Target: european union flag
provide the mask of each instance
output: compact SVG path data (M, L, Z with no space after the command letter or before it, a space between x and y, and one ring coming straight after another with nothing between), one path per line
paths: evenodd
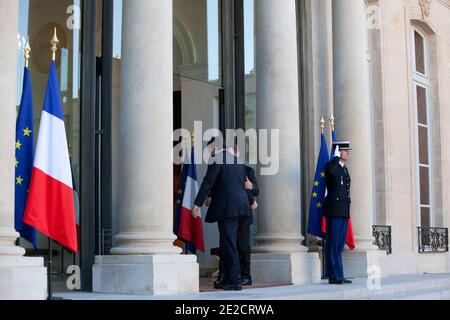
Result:
M34 127L33 123L34 119L33 114L32 91L30 75L28 68L24 68L24 73L23 88L18 117L16 123L15 161L15 230L20 233L20 236L30 242L36 249L37 245L36 230L23 222L23 218L29 190L34 158Z
M308 226L308 233L321 238L325 238L325 234L322 232L322 228L323 206L326 193L325 168L326 165L329 160L329 155L326 140L324 135L322 132L321 139L321 146L318 160L317 164L315 177L313 185L310 207Z

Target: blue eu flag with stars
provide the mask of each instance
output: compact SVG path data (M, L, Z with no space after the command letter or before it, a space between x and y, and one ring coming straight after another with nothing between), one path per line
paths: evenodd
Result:
M329 156L328 149L325 137L322 132L321 139L321 146L318 160L316 170L312 191L310 206L308 226L308 233L321 238L325 238L325 235L322 230L323 206L326 192L325 169L326 165L329 160Z
M30 242L37 249L36 230L23 222L23 217L29 190L34 158L34 137L32 91L30 75L28 68L24 68L24 73L23 88L18 117L16 123L15 159L15 230L20 233L20 236Z

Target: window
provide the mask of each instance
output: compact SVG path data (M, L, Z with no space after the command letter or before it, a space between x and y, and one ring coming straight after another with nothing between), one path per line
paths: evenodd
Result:
M173 59L174 73L179 76L219 86L222 84L222 65L221 44L222 40L221 7L221 1L217 0L173 0L173 14L174 18L173 23Z
M416 31L414 31L414 39L415 59L415 71L421 73L421 74L425 74L425 47L424 38Z
M413 30L413 82L415 113L416 143L417 172L418 186L417 190L418 198L419 225L422 227L431 227L433 223L432 215L431 178L430 130L429 103L430 78L428 73L427 60L427 45L426 38L422 33L417 30Z

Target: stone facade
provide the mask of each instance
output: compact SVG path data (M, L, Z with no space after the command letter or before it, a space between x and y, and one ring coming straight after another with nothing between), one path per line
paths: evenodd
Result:
M379 19L375 29L371 30L371 44L370 51L374 53L372 64L373 101L374 154L376 166L376 222L393 226L393 255L384 258L383 273L402 273L448 271L448 254L426 255L418 255L417 245L418 207L417 139L414 127L415 112L412 73L413 30L417 29L424 34L428 48L428 58L430 78L430 96L428 109L430 113L431 174L432 212L435 227L448 227L449 216L448 205L448 181L447 147L449 115L447 107L450 103L448 90L444 89L450 85L449 66L450 35L445 31L450 29L450 1L414 1L385 1L373 2L379 9Z

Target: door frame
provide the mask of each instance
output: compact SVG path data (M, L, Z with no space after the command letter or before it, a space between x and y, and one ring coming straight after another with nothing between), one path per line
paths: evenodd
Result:
M82 291L92 291L92 268L95 263L95 255L99 252L98 243L98 229L112 229L112 164L111 160L112 148L112 137L111 133L112 119L112 73L113 39L113 0L102 0L102 58L96 58L97 16L97 1L83 0L82 5L82 49L81 70L81 89L80 178L80 253L81 287ZM97 143L97 139L101 139L101 143Z

